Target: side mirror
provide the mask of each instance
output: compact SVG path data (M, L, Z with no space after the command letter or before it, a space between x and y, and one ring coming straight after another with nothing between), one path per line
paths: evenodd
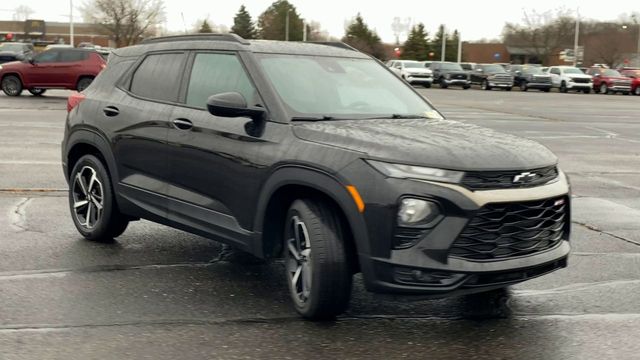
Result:
M243 95L237 92L227 92L225 93L221 93L210 96L207 101L207 110L213 115L223 117L248 117L255 121L265 120L266 112L265 108L253 107L248 107L246 100Z
M28 57L27 60L31 65L35 65L37 63L34 57Z

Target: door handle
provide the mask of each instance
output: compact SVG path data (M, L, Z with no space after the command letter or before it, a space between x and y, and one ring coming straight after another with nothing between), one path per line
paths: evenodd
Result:
M117 107L113 106L108 106L103 109L104 114L109 117L113 117L119 115L119 110Z
M189 130L193 127L193 123L189 120L185 119L174 119L173 122L174 126L179 129L182 130Z

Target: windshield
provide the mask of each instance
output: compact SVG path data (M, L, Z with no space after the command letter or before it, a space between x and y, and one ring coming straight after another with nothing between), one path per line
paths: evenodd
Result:
M565 74L584 74L580 69L576 68L571 68L571 67L569 68L564 68L564 70L563 70Z
M17 52L21 52L23 48L24 47L20 44L13 44L3 43L5 44L0 44L0 51L6 51Z
M432 117L441 117L429 104L396 76L371 59L362 59L272 54L259 54L258 58L262 69L280 97L294 117L324 117L356 119L376 117L390 117L394 115L416 115Z
M452 70L463 71L462 66L461 68L460 64L454 63L442 63L441 65L441 69L446 70Z
M505 70L502 66L498 65L483 65L482 67L485 73L501 73L505 72Z
M422 63L418 62L405 62L403 63L405 68L421 68L425 66Z
M545 74L541 67L528 67L523 69L523 72L527 74L534 74L532 75L541 74Z
M620 77L622 76L618 71L610 69L606 69L602 71L602 75L604 76L613 77Z

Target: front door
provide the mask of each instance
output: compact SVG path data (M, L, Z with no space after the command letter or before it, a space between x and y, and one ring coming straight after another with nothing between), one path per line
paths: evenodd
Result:
M59 80L56 76L56 70L55 66L60 56L60 50L48 50L37 55L29 66L28 70L24 72L25 82L31 85L56 84Z
M235 245L247 251L251 248L252 209L258 196L263 170L256 162L257 156L269 144L263 132L251 119L242 117L232 118L212 116L205 108L209 96L226 92L237 92L243 95L250 106L264 106L238 55L231 52L199 52L193 54L191 68L182 106L175 107L171 117L173 125L169 132L169 143L173 147L168 161L171 180L169 187L169 217L176 225Z

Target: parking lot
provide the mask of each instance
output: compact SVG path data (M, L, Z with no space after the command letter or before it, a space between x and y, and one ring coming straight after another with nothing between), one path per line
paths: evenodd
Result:
M513 287L506 302L511 313L493 314L490 308L470 304L463 298L408 302L373 296L357 280L349 312L334 322L317 323L301 320L290 305L281 263L253 263L209 240L144 221L135 222L114 244L97 244L82 240L68 215L66 187L60 164L60 142L63 136L67 91L48 91L43 98L24 95L13 99L0 94L0 359L115 359L126 358L175 359L230 358L426 358L453 359L637 359L640 349L640 216L640 97L532 92L419 88L447 117L526 137L543 143L558 155L561 168L570 175L573 193L572 253L568 268Z

